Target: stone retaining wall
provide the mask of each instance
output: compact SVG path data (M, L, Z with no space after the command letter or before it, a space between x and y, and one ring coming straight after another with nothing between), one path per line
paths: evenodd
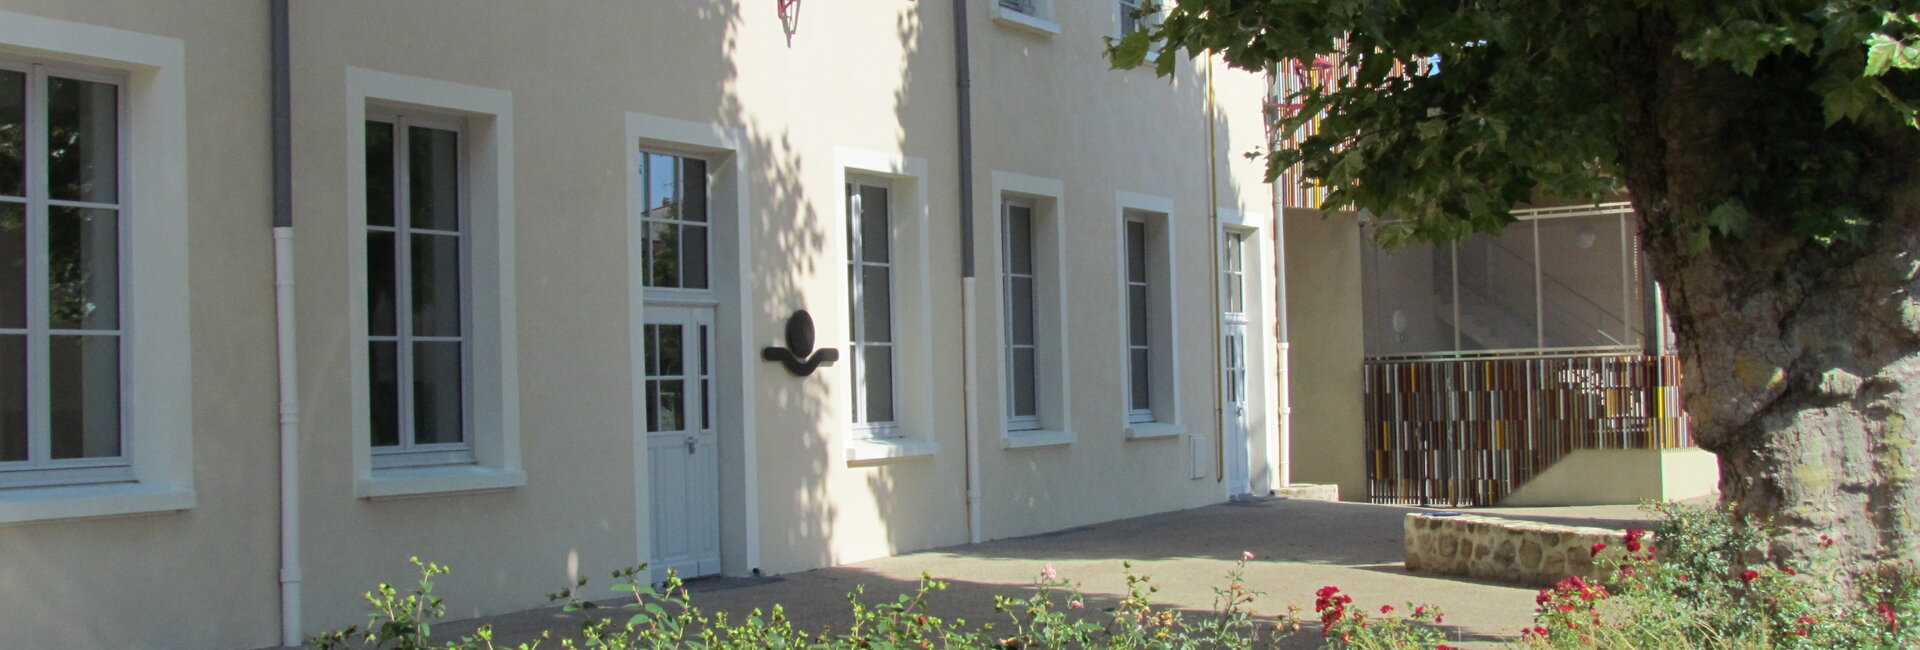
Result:
M1595 579L1601 569L1592 562L1591 547L1597 542L1619 547L1623 532L1601 528L1564 526L1467 514L1412 513L1404 517L1405 563L1407 570L1478 578L1546 587L1572 574Z

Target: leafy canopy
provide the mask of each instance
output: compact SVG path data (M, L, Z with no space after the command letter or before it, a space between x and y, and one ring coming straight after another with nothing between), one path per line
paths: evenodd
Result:
M1264 72L1289 59L1338 74L1320 74L1281 104L1294 109L1279 120L1280 132L1300 135L1268 154L1270 180L1294 164L1330 190L1324 208L1365 208L1398 218L1380 237L1391 246L1411 238L1444 241L1477 232L1496 232L1512 221L1511 206L1539 196L1598 199L1621 190L1623 150L1650 134L1627 128L1626 84L1654 84L1653 59L1675 56L1698 67L1725 66L1770 99L1741 123L1760 144L1728 152L1728 165L1744 172L1716 195L1672 210L1673 227L1698 251L1716 237L1739 237L1759 218L1782 220L1779 230L1827 243L1860 237L1873 209L1845 198L1859 185L1877 133L1915 127L1920 88L1910 71L1920 65L1920 1L1706 0L1179 0L1157 25L1114 42L1108 52L1115 68L1139 66L1153 47L1220 54L1231 67ZM1163 55L1156 62L1160 75L1172 74L1177 57Z

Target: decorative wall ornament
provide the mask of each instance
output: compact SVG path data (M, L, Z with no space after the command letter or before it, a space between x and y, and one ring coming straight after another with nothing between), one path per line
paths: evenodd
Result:
M815 337L815 327L810 314L804 310L798 310L788 320L785 333L786 347L768 347L763 349L762 356L764 360L781 362L789 372L800 377L810 376L819 366L833 364L839 357L839 350L832 348L814 349Z

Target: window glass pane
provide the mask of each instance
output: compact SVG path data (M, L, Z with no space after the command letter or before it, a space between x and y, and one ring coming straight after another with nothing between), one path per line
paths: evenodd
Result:
M705 325L701 325L698 329L699 334L698 339L699 375L704 376L711 375L709 359L709 328Z
M25 220L25 205L17 203L0 203L0 328L26 328L26 300L27 286Z
M394 446L399 444L400 410L400 393L398 343L391 341L370 341L369 346L369 385L371 413L370 431L372 444L376 446Z
M461 332L461 308L460 239L454 236L427 234L412 235L411 258L411 285L413 313L412 334L419 336L459 336Z
M685 238L684 245L681 250L685 287L690 288L703 289L708 287L708 230L706 226L687 225L679 227Z
M369 231L367 235L367 294L368 334L376 336L391 336L396 334L397 296L395 249L395 236L393 232Z
M646 413L646 431L651 432L661 432L660 423L659 403L660 397L660 380L646 380L646 387L645 405Z
M408 162L410 224L416 228L455 231L460 229L458 133L448 130L415 126L408 129Z
M675 157L661 154L646 154L645 177L647 186L646 217L653 219L674 219L679 200L676 194L677 185L676 178Z
M365 124L366 210L366 224L377 226L394 226L395 194L393 164L393 123L370 120Z
M706 161L694 158L682 158L681 162L682 168L681 219L704 222L708 219Z
M1019 417L1037 416L1036 381L1036 367L1035 350L1031 348L1016 348L1011 353L1011 365L1012 415Z
M25 197L25 110L26 74L17 71L0 70L0 195L18 197Z
M1455 350L1453 283L1454 279L1453 250L1452 245L1410 244L1390 253L1371 241L1372 230L1362 233L1361 260L1365 338L1365 353L1370 356L1445 351Z
M1511 225L1499 236L1477 235L1458 244L1458 333L1461 350L1485 350L1533 348L1539 345L1536 306L1534 222L1520 222ZM1454 315L1443 312L1442 317L1451 321Z
M659 346L659 325L648 324L643 326L643 343L644 347L643 356L644 373L649 376L659 376L658 350Z
M1126 247L1127 251L1126 270L1128 280L1134 282L1145 282L1147 278L1146 273L1146 231L1144 222L1134 221L1127 221L1126 226Z
M894 418L893 397L893 362L890 346L868 346L860 351L864 356L863 372L865 381L865 422L874 423L892 422Z
M117 87L111 84L52 77L47 77L48 191L52 199L108 203L116 203L118 199L118 124Z
M1243 277L1237 273L1228 273L1226 277L1226 311L1234 313L1240 313L1245 312L1243 294Z
M50 452L55 459L112 457L120 455L120 397L119 340L117 336L63 336L49 336L49 396L51 400Z
M452 443L463 441L463 410L462 343L449 341L445 342L414 342L413 408L414 412L414 443L419 444Z
M890 282L890 268L877 266L861 266L863 280L861 298L861 310L863 314L863 340L870 342L884 342L891 341Z
M1128 288L1128 344L1138 346L1148 345L1147 290L1145 286L1131 284Z
M1150 408L1150 387L1148 369L1148 353L1146 349L1134 348L1130 349L1129 382L1131 395L1130 408L1137 410L1142 410Z
M869 262L884 263L890 260L890 246L889 237L890 211L889 194L887 188L871 186L863 186L859 188L860 196L861 260Z
M1541 272L1540 286L1544 329L1544 347L1639 345L1642 341L1634 332L1640 328L1638 309L1641 300L1632 277L1637 265L1632 262L1631 241L1623 242L1621 217L1615 215L1538 220Z
M657 431L677 431L684 430L685 382L681 380L664 380L658 382L659 387L658 426Z
M679 268L680 226L669 223L651 222L647 224L649 238L647 244L650 260L650 282L645 286L664 287L681 287Z
M1010 342L1017 345L1033 345L1035 341L1033 310L1034 306L1034 279L1023 277L1014 277L1009 279L1011 293L1009 314L1010 324Z
M114 329L118 327L118 242L117 211L110 209L56 207L49 208L48 226L49 320L52 327L58 329Z
M672 377L684 375L684 338L681 325L658 325L659 375Z
M1031 219L1031 210L1025 206L1011 205L1008 209L1008 252L1008 269L1011 273L1029 275L1033 273Z
M19 461L28 459L26 354L26 335L5 335L0 337L0 461Z

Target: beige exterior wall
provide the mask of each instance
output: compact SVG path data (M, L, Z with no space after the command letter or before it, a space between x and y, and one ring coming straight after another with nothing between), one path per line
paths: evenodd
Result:
M1367 501L1364 435L1362 366L1364 345L1362 323L1361 230L1351 213L1324 215L1317 210L1289 209L1283 213L1289 249L1286 263L1292 411L1291 426L1293 482L1337 484L1343 500Z
M193 391L192 420L196 433L192 475L197 504L191 510L130 517L11 523L0 527L0 582L6 586L6 607L0 607L0 629L6 629L6 645L21 647L229 647L273 642L276 632L275 482L276 463L272 301L265 89L266 11L265 3L223 3L221 11L182 11L179 6L46 0L7 1L0 10L179 40L184 46L187 146L182 166L189 183L187 224L191 234L191 369L174 378ZM0 46L0 54L72 62L60 52ZM75 620L75 611L111 613L108 619Z
M1667 450L1577 450L1502 500L1500 506L1548 506L1636 504L1645 500L1672 501L1704 498L1717 492L1719 473L1717 457L1710 452L1696 448Z
M629 173L634 117L706 125L726 139L741 182L715 199L739 209L716 218L716 272L722 377L721 507L724 573L782 573L967 541L966 410L977 416L984 538L1006 537L1215 502L1227 496L1220 475L1216 220L1249 233L1249 426L1252 491L1262 494L1276 479L1271 194L1258 165L1239 155L1263 143L1261 76L1215 67L1212 118L1203 66L1184 60L1172 81L1143 70L1109 71L1098 47L1113 28L1111 8L1060 2L1059 34L1025 32L990 19L985 1L972 6L979 339L964 349L953 30L947 3L807 3L789 35L765 3L351 2L293 3L292 97L302 454L300 496L305 633L364 621L359 594L382 580L406 580L412 555L455 567L439 584L456 617L535 607L574 570L588 573L635 564L650 557L631 352L636 289L629 280ZM195 506L151 516L26 522L0 527L0 578L21 593L0 623L22 647L259 647L278 640L278 509L265 2L200 2L148 9L103 2L5 0L0 9L177 39L185 45L193 343ZM485 489L367 498L356 410L354 241L352 190L360 139L352 69L392 74L510 95L511 172L503 189L514 214L511 284L519 465L526 478ZM803 380L757 358L758 347L778 344L793 309L814 313L822 346L848 340L843 167L872 159L902 162L895 195L924 199L925 213L901 214L898 235L918 244L896 278L918 284L894 306L903 346L901 406L909 436L939 444L933 455L848 462L849 378L844 362ZM1002 447L997 171L1059 181L1069 444L1019 449ZM1122 193L1166 199L1172 244L1178 435L1133 441L1126 436L1119 235ZM967 354L981 370L975 404L964 400ZM103 624L49 624L76 610Z

